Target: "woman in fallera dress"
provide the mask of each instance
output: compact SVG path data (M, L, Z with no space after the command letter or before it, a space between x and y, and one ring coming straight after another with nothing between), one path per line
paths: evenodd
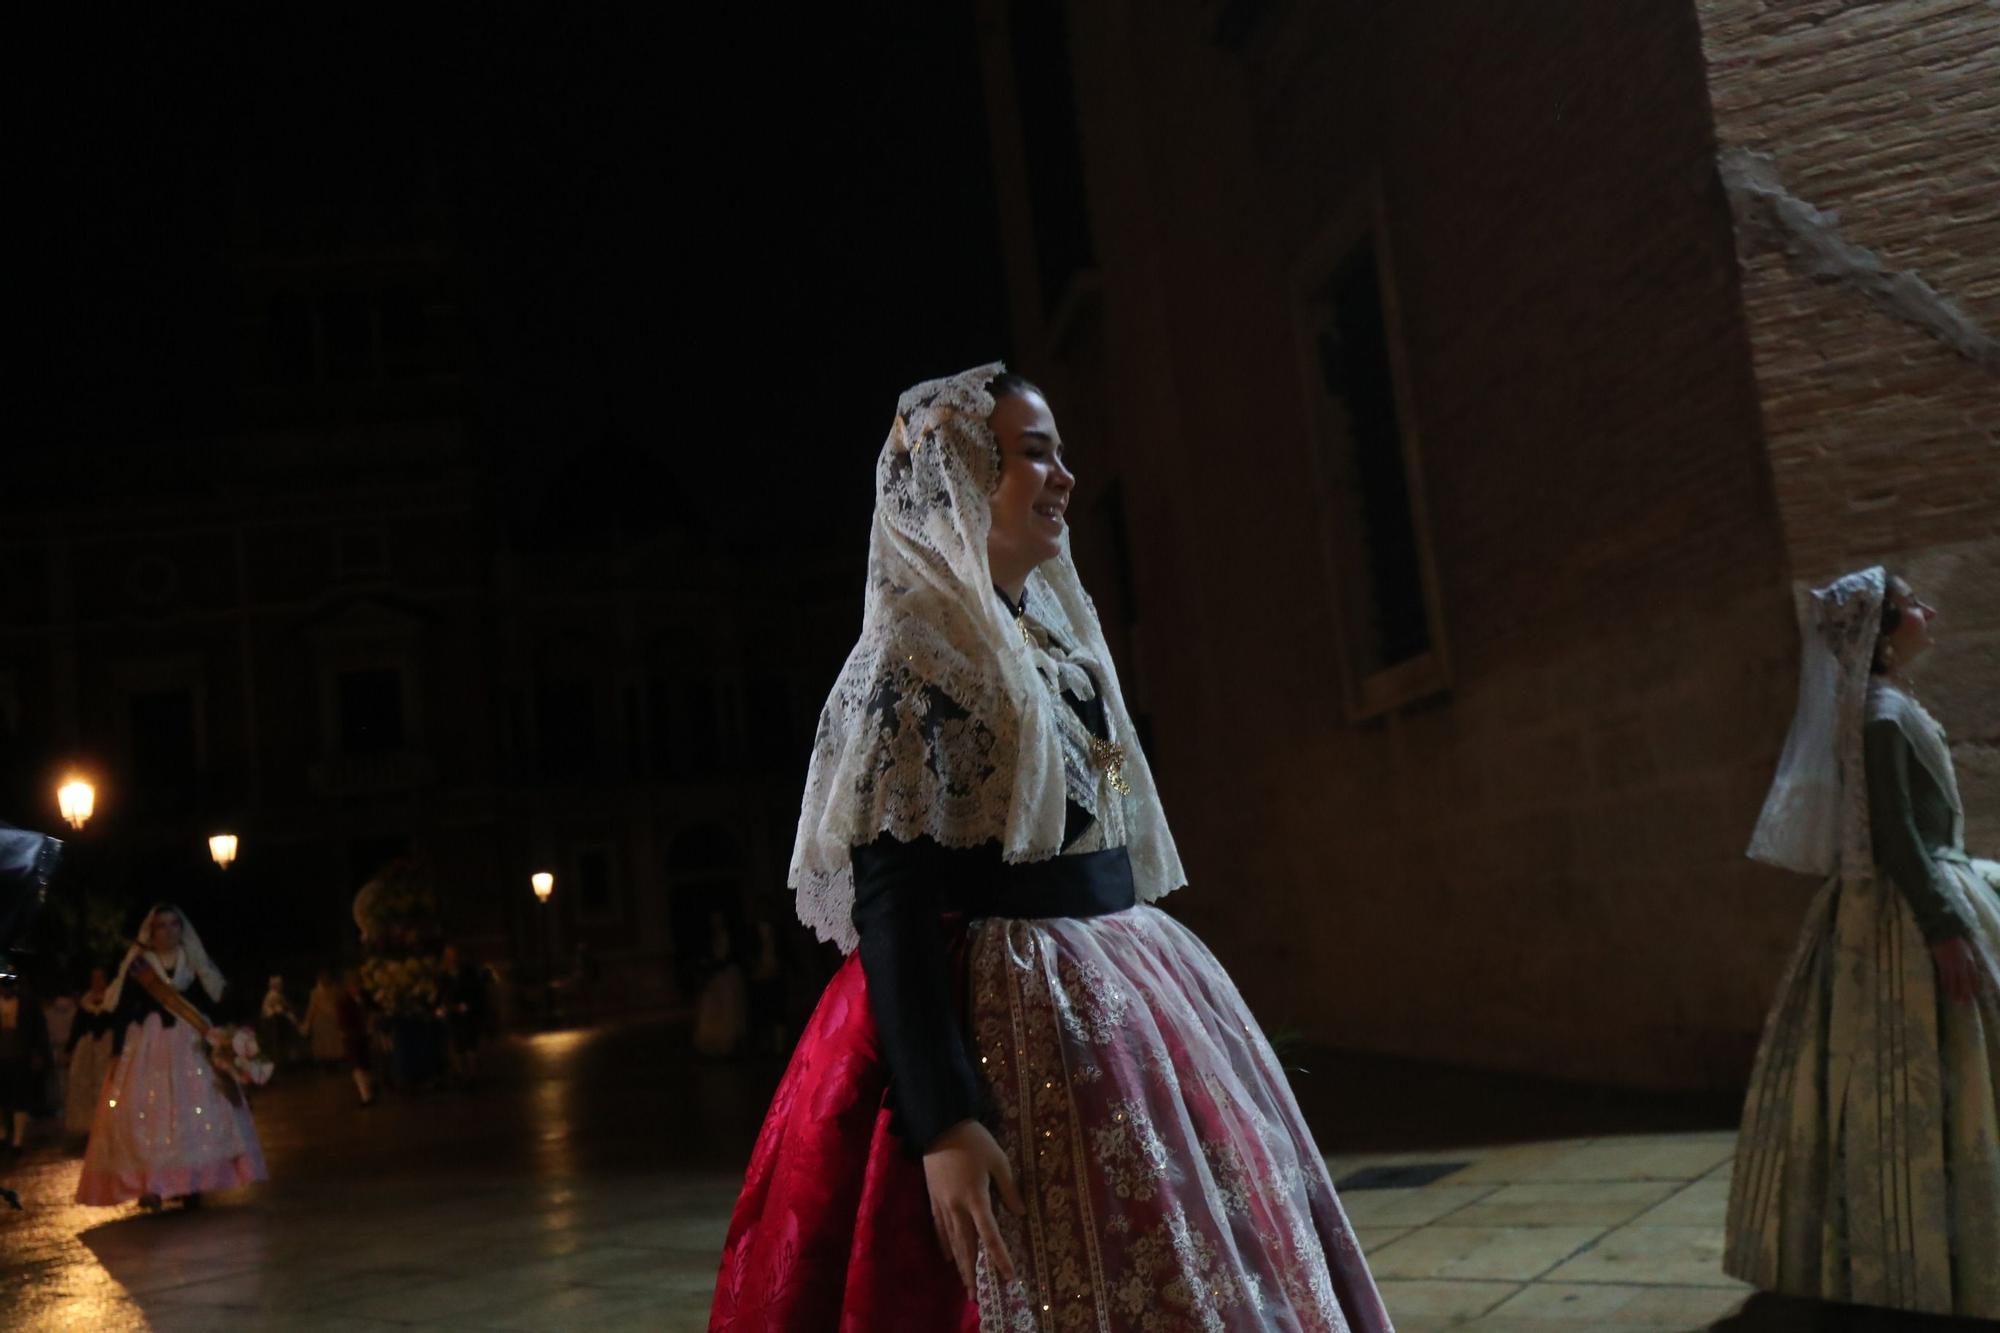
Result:
M106 994L113 1041L112 1065L102 1085L76 1196L80 1204L108 1206L136 1199L149 1210L176 1196L193 1206L203 1192L246 1185L267 1178L264 1160L244 1092L213 1067L191 998L197 985L211 1002L220 1000L225 984L191 925L176 907L162 903L149 912Z
M994 364L908 390L878 460L864 626L820 718L790 875L801 920L849 954L807 1026L766 1117L728 1233L711 1320L712 1330L1089 1330L1139 1333L1389 1330L1390 1324L1323 1163L1270 1046L1214 956L1153 902L1185 880L1097 618L1071 561L1065 512L1074 484L1048 404L1034 387Z
M1930 646L1936 612L1905 582L1873 567L1818 589L1805 608L1801 701L1750 854L1771 863L1829 877L1813 904L1763 1037L1744 1114L1728 1213L1726 1271L1783 1295L1934 1314L2000 1318L2000 865L1967 856L1964 808L1944 730L1917 699L1908 670Z
M106 1074L112 1062L111 1018L107 1001L109 978L103 968L92 969L89 987L79 1002L79 1011L70 1033L70 1064L64 1115L65 1138L81 1142L89 1133Z

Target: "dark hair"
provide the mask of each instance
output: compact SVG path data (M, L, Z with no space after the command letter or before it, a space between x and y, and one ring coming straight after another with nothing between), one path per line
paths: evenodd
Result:
M1883 651L1889 636L1893 635L1901 625L1905 612L1903 607L1896 603L1896 595L1903 582L1899 576L1892 573L1885 576L1885 591L1878 634L1871 664L1871 673L1878 675L1887 675L1888 667Z
M1006 396L1031 394L1046 398L1046 394L1036 385L1025 377L1010 371L997 374L986 386L989 395L997 401Z

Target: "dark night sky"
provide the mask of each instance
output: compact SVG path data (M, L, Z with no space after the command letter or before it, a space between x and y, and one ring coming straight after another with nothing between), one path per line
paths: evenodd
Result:
M849 525L858 551L873 454L905 382L1007 352L1004 298L970 5L906 3L832 12L830 7L603 5L464 9L452 18L363 20L347 9L283 6L283 16L135 9L67 18L38 58L27 95L35 112L33 211L43 226L28 306L41 329L28 365L37 439L88 449L93 441L199 439L229 424L236 333L226 254L235 161L268 161L325 194L349 195L427 150L440 169L462 274L473 361L467 411L520 505L560 531L702 519L730 531L766 510L827 533Z

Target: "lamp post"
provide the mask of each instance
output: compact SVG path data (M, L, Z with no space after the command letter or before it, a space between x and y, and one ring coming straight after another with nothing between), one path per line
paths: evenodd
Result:
M237 857L239 838L233 834L223 833L211 836L208 841L211 857L220 869L226 871Z
M542 930L544 961L545 1014L546 1022L553 1028L555 1015L554 1002L552 948L552 923L548 908L554 888L554 875L542 870L531 875L531 884L534 895L542 907Z
M93 785L80 777L70 776L59 788L57 794L59 808L62 818L75 829L80 830L93 814L95 794Z

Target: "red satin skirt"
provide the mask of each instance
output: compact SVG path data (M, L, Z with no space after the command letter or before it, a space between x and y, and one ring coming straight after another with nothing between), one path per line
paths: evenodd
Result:
M974 1333L979 1314L934 1234L922 1166L905 1155L903 1142L891 1133L885 1097L887 1075L858 955L851 955L827 987L790 1060L763 1124L729 1228L710 1317L710 1333Z

